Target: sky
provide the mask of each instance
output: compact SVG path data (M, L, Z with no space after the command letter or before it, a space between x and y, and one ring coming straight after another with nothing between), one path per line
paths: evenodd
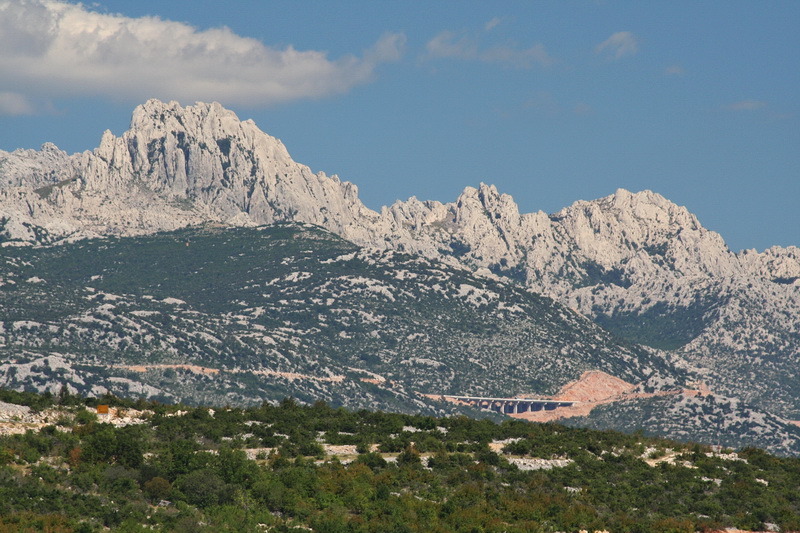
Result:
M284 142L294 160L358 185L361 199L372 209L411 197L452 202L466 186L488 183L513 196L522 211L555 212L575 201L605 197L619 188L655 191L693 212L704 226L721 234L732 250L800 245L800 21L800 1L617 2L613 1L318 1L104 0L80 3L44 0L0 0L0 150L35 148L48 141L71 153L96 148L105 129L119 136L127 129L133 108L153 97L182 104L215 100Z

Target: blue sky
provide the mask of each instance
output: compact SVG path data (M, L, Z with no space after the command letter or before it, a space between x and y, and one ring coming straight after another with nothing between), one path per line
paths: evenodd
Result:
M105 128L120 135L127 127L133 107L151 97L182 102L217 101L283 141L296 161L357 184L363 201L373 209L413 195L421 199L454 200L465 186L489 182L515 197L522 211L555 211L576 200L603 197L620 188L655 191L695 213L703 225L720 233L733 250L800 243L800 2L616 2L610 1L496 2L100 1L79 5L37 0L0 1L0 149L37 148L47 140L70 152L95 148Z

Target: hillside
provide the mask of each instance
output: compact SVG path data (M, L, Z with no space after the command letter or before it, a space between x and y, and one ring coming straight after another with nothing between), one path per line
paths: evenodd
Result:
M198 227L149 236L88 240L48 247L7 248L0 292L0 332L11 363L0 367L7 386L44 384L34 367L54 379L44 387L58 388L60 371L74 389L86 393L107 389L119 394L171 398L197 402L250 404L291 395L311 401L323 399L352 407L383 405L407 411L422 408L429 400L413 393L509 396L521 394L546 395L590 369L599 369L637 383L654 375L674 381L683 375L657 352L623 344L585 318L545 298L491 275L483 276L417 256L363 249L311 225L282 224L255 228Z
M56 393L66 384L70 391L98 396L110 391L119 396L222 405L253 405L290 396L309 403L319 400L349 407L432 414L468 412L475 416L493 416L440 400L440 395L545 398L588 372L602 372L651 392L683 390L699 378L666 353L624 343L577 313L488 272L478 276L465 269L413 255L360 248L320 228L301 224L281 224L252 228L202 226L145 236L82 240L52 246L6 248L0 292L0 344L6 357L0 368L0 385ZM620 413L641 409L641 413L606 422L610 427L737 447L757 445L781 454L800 454L800 428L750 405L738 423L719 430L719 423L696 413L675 414L673 425L664 425L662 414L650 408L647 399L624 396Z
M722 531L733 527L749 530L791 531L800 528L800 459L780 459L754 449L734 452L608 431L601 432L508 420L500 424L463 417L442 418L334 409L321 402L304 407L290 401L245 409L174 406L106 397L86 400L63 392L49 397L0 391L0 530L64 532L154 530L181 531L250 531L459 532L463 531L520 532L593 531L655 533ZM109 407L108 414L95 414L99 403Z
M392 245L428 255L444 254L474 268L484 268L515 280L588 316L605 328L630 341L670 351L698 370L712 389L722 394L740 397L789 418L800 419L800 377L796 363L800 350L800 257L796 248L774 248L760 255L753 250L734 255L719 235L702 227L695 215L650 191L636 193L620 190L608 197L590 201L579 201L555 214L535 213L521 214L512 198L487 185L466 189L456 202L446 204L412 201L397 204L390 209L396 223ZM411 238L396 235L408 227Z

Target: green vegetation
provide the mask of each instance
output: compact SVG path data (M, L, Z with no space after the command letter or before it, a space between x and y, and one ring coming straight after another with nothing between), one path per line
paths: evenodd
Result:
M63 382L82 395L108 389L118 396L151 398L165 403L253 406L291 396L306 404L322 399L332 405L431 415L499 416L433 399L440 394L487 396L550 395L588 370L600 370L634 384L647 380L655 387L679 387L692 380L667 357L620 340L574 312L513 283L483 276L411 254L363 249L313 225L288 223L254 228L230 228L211 225L136 237L93 239L42 247L4 247L0 259L0 348L5 356L0 367L0 386L42 392ZM624 416L615 408L579 422L586 426L645 431L672 438L717 443L736 448L757 445L779 454L800 454L800 429L766 414L779 402L796 401L785 392L798 388L797 374L772 365L769 354L753 354L765 358L758 372L772 389L769 403L726 409L737 417L725 426L716 421L728 414L721 405L659 404L654 400L626 406ZM616 332L626 336L641 333L643 342L685 342L705 322L699 305L680 310L656 306L642 315L615 316ZM753 361L731 358L727 366L744 376ZM510 277L525 276L502 261L494 269ZM605 273L595 268L596 275L619 277L621 273Z
M322 402L304 407L292 400L245 409L174 406L106 397L85 400L64 391L54 396L0 391L0 400L28 405L51 422L21 434L0 437L0 531L175 531L235 531L414 532L545 532L605 529L614 532L691 532L733 527L762 530L766 523L777 524L783 531L800 529L800 459L776 458L754 448L735 454L712 453L709 448L634 435L508 420L500 424L463 417L446 418L335 409ZM86 405L111 404L111 415L96 415ZM531 463L550 469L526 470Z
M681 380L684 373L653 353L620 341L571 311L516 284L495 280L418 256L362 249L316 226L297 224L277 224L258 228L220 228L211 225L146 236L89 240L46 247L6 248L0 264L0 345L4 344L11 366L0 371L0 383L39 391L63 369L61 379L85 394L101 385L121 396L140 395L189 403L253 405L291 395L310 402L319 399L356 409L378 405L387 410L418 411L420 400L428 404L429 413L445 414L445 408L415 393L480 395L551 394L587 370L601 370L635 383L655 372ZM119 365L190 363L222 371L214 377L154 369L140 373L109 365L110 360ZM345 385L313 380L288 382L273 374L257 373L264 370L319 376L348 376ZM380 374L392 387L363 383L372 374ZM37 359L62 355L66 362L50 364Z
M642 312L616 312L610 316L598 312L594 320L602 327L629 341L665 350L674 350L682 347L698 336L711 322L715 306L710 302L697 301L686 307L672 307L660 302Z

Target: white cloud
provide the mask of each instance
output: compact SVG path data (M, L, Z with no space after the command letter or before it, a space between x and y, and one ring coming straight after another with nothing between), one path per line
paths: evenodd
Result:
M478 47L475 41L464 36L458 38L454 32L450 31L442 31L426 44L426 50L429 58L443 58L476 59L478 56Z
M766 102L754 100L744 100L742 101L736 102L727 106L727 109L734 111L752 111L757 110L763 108L767 105Z
M485 48L481 48L476 39L463 33L457 34L451 31L442 31L426 44L426 54L425 59L441 59L446 58L502 64L519 68L529 68L534 65L548 66L554 63L554 59L550 56L542 44L536 44L528 48L521 49L505 45L499 45Z
M227 104L268 105L291 100L322 97L345 92L372 79L377 65L400 59L405 43L404 34L386 34L360 57L349 55L331 61L322 51L299 51L291 46L281 49L272 48L255 39L240 36L225 27L201 31L186 24L153 17L132 18L94 12L81 5L52 0L0 1L0 89L50 98L77 95L90 95L137 101L152 97L188 101L217 100Z
M620 59L627 56L635 55L638 51L638 41L636 37L633 33L626 31L614 33L606 40L595 47L595 53L603 55L610 59Z

